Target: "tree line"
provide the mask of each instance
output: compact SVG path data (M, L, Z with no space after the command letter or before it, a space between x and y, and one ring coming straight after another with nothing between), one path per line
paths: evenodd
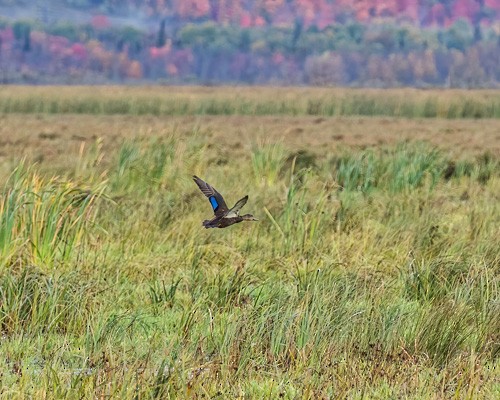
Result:
M83 25L61 23L47 26L31 21L0 21L0 78L4 83L19 82L46 83L63 81L69 83L135 82L158 81L169 83L214 83L342 85L340 86L415 86L496 87L500 81L500 36L493 26L481 25L479 30L472 24L462 19L448 27L421 28L411 24L386 20L365 24L355 21L333 24L321 29L314 25L307 26L298 18L289 26L246 27L209 21L194 23L176 23L164 18L148 33L131 27L114 27L101 16L99 20Z

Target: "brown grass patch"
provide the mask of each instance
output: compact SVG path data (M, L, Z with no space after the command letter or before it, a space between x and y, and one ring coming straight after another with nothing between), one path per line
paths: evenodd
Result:
M316 117L220 116L179 116L171 117L137 116L49 115L44 116L8 114L3 116L0 132L2 151L1 159L26 157L64 164L78 155L82 143L89 146L98 138L102 138L104 150L112 150L122 139L173 135L180 138L196 136L208 145L215 145L222 150L246 154L256 141L283 141L292 150L308 149L321 155L331 152L340 146L359 148L392 144L404 141L423 141L428 142L456 156L473 156L488 151L496 155L500 155L500 121L491 119L477 120L412 119L365 117L354 117L324 118L319 125Z

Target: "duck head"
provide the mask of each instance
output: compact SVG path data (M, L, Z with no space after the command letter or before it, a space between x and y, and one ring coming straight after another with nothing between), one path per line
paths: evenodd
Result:
M252 215L250 214L244 214L246 215L242 215L243 220L246 221L257 221L259 220Z

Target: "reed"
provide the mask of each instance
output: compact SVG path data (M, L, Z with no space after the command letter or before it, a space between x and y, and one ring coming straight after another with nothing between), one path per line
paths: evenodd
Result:
M33 171L33 167L26 168L21 164L11 175L0 198L0 242L2 269L18 263L25 264L43 265L54 269L60 263L68 262L74 254L81 241L84 233L96 212L94 205L96 198L100 195L103 185L95 191L82 189L74 182L62 180L56 177L50 178L44 178Z

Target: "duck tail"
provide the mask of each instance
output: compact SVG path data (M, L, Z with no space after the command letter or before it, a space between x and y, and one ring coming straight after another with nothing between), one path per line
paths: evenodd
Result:
M204 220L202 224L203 224L203 225L206 229L211 228L213 228L213 225L212 227L210 223L212 222L209 220Z

